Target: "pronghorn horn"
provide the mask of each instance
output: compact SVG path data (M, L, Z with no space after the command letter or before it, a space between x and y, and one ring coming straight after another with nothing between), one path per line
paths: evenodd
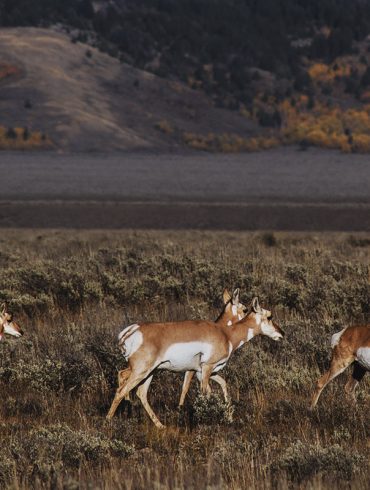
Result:
M228 290L226 289L224 289L223 294L223 301L225 305L231 300L231 296Z
M232 300L232 302L235 306L235 304L239 304L239 295L240 291L239 288L236 288L233 293Z
M259 303L258 297L254 297L252 301L252 306L253 310L257 313L259 313L261 310Z

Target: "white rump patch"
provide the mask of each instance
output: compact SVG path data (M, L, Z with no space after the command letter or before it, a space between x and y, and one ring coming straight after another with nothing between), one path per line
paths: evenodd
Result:
M118 335L118 340L120 344L121 338L122 340L124 336L134 332L138 327L139 329L139 325L135 323L136 324L132 324L124 328Z
M336 333L332 335L331 342L331 348L333 349L339 342L342 335L346 329L346 327L339 332Z
M143 336L139 329L137 329L127 337L123 342L121 346L122 351L125 358L127 360L139 349L143 342Z
M367 370L370 371L370 347L360 347L357 351L357 360L361 365L363 367Z
M254 331L251 327L250 329L249 327L247 337L247 342L251 340L254 336Z

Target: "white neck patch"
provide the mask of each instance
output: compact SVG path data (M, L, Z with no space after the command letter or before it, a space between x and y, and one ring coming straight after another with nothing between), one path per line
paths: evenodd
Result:
M227 326L232 326L232 322L230 319L227 323Z
M236 305L232 305L232 312L233 316L237 316L237 307Z

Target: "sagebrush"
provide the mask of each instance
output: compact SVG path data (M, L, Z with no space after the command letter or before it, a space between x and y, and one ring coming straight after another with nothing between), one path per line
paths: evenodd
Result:
M342 394L346 374L333 382L323 394L316 411L308 412L309 400L318 376L329 364L331 335L346 325L370 320L369 235L250 233L8 231L2 231L0 254L2 273L0 300L6 302L27 334L21 340L7 339L0 344L0 387L2 399L0 410L0 487L9 488L288 488L367 488L370 455L368 441L370 433L369 381L365 378L361 384L356 406ZM117 371L126 365L116 345L116 336L122 325L137 321L163 321L201 318L215 319L221 307L221 294L224 287L241 287L241 301L246 304L257 294L262 305L273 309L275 320L287 333L279 345L266 338L253 339L233 356L223 374L227 380L232 400L231 407L222 402L216 387L210 401L199 397L197 382L193 383L184 410L176 410L183 376L173 373L160 373L154 378L149 395L154 409L170 428L158 433L132 394L132 405L125 401L110 425L104 420L116 387Z

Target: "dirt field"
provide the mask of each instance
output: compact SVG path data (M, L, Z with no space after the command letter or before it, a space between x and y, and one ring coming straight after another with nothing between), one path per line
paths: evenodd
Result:
M367 155L346 155L335 152L315 150L299 151L295 148L283 148L262 153L229 155L198 153L118 153L112 154L4 153L0 155L0 170L2 186L0 206L0 227L128 228L181 229L186 228L244 230L266 229L279 230L313 230L370 231L370 161Z

